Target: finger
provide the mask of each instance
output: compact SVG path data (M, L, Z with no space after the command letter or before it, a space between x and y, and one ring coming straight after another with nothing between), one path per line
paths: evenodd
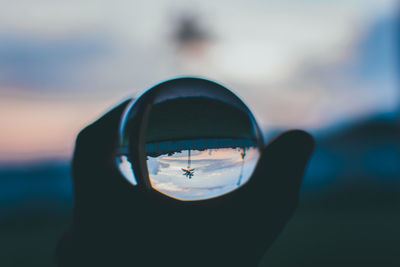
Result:
M75 146L74 158L74 162L78 162L80 161L85 162L95 159L97 163L106 161L113 153L117 146L119 136L119 125L124 111L131 100L127 100L122 103L104 115L99 119L82 130L78 135Z
M125 181L117 170L114 152L117 147L120 121L124 111L127 107L129 100L124 102L110 111L80 132L77 138L72 165L72 169L74 184L75 205L74 212L74 217L83 221L91 221L84 219L101 215L107 206L113 204L109 199L114 199L122 193L120 188L124 188ZM103 197L108 195L108 198Z
M95 187L100 190L102 186L109 184L109 180L123 180L111 178L120 174L117 170L114 156L114 152L117 146L119 130L119 124L123 113L130 100L124 102L81 131L77 137L72 165L72 172L74 181L75 195L77 199L79 195L84 195L88 192L92 192Z
M259 195L265 197L267 196L271 199L292 199L298 197L301 184L307 164L311 156L315 146L315 141L311 135L301 130L293 130L282 134L264 148L254 173L250 181L251 185L260 191Z

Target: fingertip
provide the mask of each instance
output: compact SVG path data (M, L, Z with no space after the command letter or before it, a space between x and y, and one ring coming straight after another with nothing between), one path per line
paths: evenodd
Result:
M294 129L283 133L274 140L278 142L281 144L285 144L286 147L291 147L297 150L295 151L297 152L301 152L309 156L311 155L315 148L315 144L316 144L314 137L306 131L298 129Z
M104 124L113 124L117 123L117 125L118 125L123 114L123 113L128 105L133 99L127 99L117 106L113 108L105 114L92 124L89 126L93 125Z
M302 130L291 130L281 134L268 144L261 152L261 156L251 179L250 182L260 188L267 188L283 192L295 192L299 190L304 174L306 168L315 146L315 140L310 134Z
M104 115L94 122L85 127L83 130L81 130L77 137L77 143L80 143L80 140L86 140L92 138L100 133L105 134L108 132L113 133L117 132L122 115L125 110L127 106L133 99L128 99L123 102L106 113Z
M96 121L89 125L79 132L76 139L75 146L75 156L89 151L94 154L97 152L104 151L108 152L112 150L115 146L118 138L119 126L122 115L127 106L133 99L128 99L117 106L108 112Z

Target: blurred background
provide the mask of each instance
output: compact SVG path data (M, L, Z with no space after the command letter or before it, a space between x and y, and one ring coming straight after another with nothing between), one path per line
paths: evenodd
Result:
M54 250L57 241L71 220L73 193L69 167L76 134L86 125L120 102L166 79L191 75L207 78L221 83L239 95L255 114L268 140L285 129L299 128L310 131L317 140L317 148L306 174L299 209L275 244L266 254L260 266L400 266L400 148L399 28L399 7L396 0L309 0L187 1L179 0L161 1L99 1L0 0L0 266L54 266Z

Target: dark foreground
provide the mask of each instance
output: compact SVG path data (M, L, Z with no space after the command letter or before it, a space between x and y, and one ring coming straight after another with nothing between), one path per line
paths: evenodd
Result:
M365 202L365 205L348 205L347 201L338 201L337 199L327 198L322 201L317 199L308 198L303 200L297 212L275 244L265 256L260 266L400 266L400 221L399 204L391 200L391 204L385 200L380 204ZM24 215L10 215L0 221L0 266L54 266L54 248L59 237L70 221L70 209L60 206L48 207L47 211L43 210L31 211Z
M400 266L400 167L399 162L400 156L399 125L378 121L372 121L325 139L317 140L317 149L311 162L305 179L299 208L283 232L273 246L266 254L260 266L272 266L276 267L301 266L309 267L316 266L332 267L375 266L396 267ZM0 267L54 266L54 252L57 241L71 220L72 200L72 187L68 162L57 163L44 165L20 166L0 168ZM134 266L134 256L131 264Z

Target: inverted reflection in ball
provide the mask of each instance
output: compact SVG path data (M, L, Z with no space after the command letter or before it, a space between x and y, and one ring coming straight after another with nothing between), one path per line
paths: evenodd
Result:
M225 88L213 82L200 79L187 78L165 82L169 85L161 84L152 89L158 92L151 97L152 102L147 109L145 123L141 124L145 128L143 140L144 154L146 166L146 178L152 188L170 197L182 200L201 200L216 197L230 192L240 187L250 179L259 158L259 149L262 142L259 129L250 111L235 95ZM125 158L119 157L120 168L126 178L133 183L131 167L128 163L126 154ZM127 147L133 149L128 143Z

